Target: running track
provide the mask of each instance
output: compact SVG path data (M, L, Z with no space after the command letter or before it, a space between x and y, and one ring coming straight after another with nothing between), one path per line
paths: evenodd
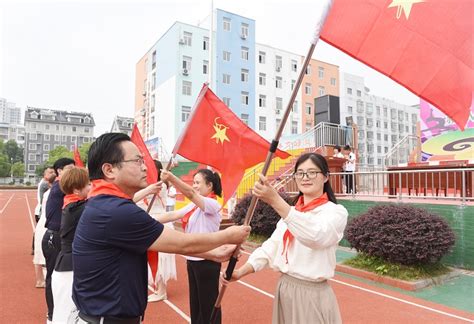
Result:
M0 323L45 323L46 308L43 289L34 288L34 270L32 265L30 251L34 209L36 201L36 191L12 191L2 190L0 194ZM363 283L337 275L330 282L337 296L344 323L474 323L474 314L462 311ZM279 274L268 270L246 277L242 282L232 283L227 290L223 303L223 323L270 323L274 289ZM168 300L164 302L152 303L147 306L145 323L187 323L189 319L188 294L185 259L177 255L178 281L170 281L168 287ZM248 257L244 254L241 263Z

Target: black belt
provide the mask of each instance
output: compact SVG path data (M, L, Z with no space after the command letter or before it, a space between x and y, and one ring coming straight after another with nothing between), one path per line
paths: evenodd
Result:
M79 317L83 320L90 324L137 324L141 323L142 318L141 316L135 317L131 317L127 318L123 317L107 316L102 317L100 316L92 316L81 313L79 313Z

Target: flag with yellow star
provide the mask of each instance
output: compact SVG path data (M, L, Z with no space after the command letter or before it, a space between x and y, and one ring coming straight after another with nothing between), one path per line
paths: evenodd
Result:
M204 84L185 127L173 150L173 154L178 154L190 160L212 166L220 172L222 177L222 185L224 196L224 204L233 195L239 184L246 169L264 161L269 150L271 144L250 128L237 116ZM284 159L291 155L278 149L274 156Z
M473 43L474 0L333 0L333 5L321 33L321 39L396 81L412 92L436 107L448 116L463 130L469 117L474 94Z

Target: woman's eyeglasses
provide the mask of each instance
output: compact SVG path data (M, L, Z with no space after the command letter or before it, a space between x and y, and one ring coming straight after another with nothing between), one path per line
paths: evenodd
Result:
M306 175L308 179L312 179L316 178L319 173L324 173L321 171L313 170L309 170L305 172L303 171L296 171L293 175L294 178L297 179L303 179L305 175Z

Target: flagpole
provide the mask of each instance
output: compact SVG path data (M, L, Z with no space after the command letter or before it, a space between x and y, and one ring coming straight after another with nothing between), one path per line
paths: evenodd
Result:
M273 156L276 151L286 123L305 74L306 69L311 59L323 26L332 4L332 0L328 0L325 4L321 11L321 15L319 20L317 23L311 44L302 67L298 78L287 106L283 117L276 134L270 146L263 169L261 173L265 176L270 166ZM230 260L225 273L225 279L230 280L237 262L240 251L240 245L238 245L235 250ZM210 323L213 324L216 322L218 310L220 309L223 296L227 286L222 284L218 296L211 314ZM256 196L253 195L245 217L243 225L249 225L253 216L258 200Z
M176 154L174 154L170 159L170 160L165 169L166 171L170 171L172 169L173 161L174 157L175 159ZM149 213L153 205L157 195L157 193L155 193L152 198L149 204L146 212Z

